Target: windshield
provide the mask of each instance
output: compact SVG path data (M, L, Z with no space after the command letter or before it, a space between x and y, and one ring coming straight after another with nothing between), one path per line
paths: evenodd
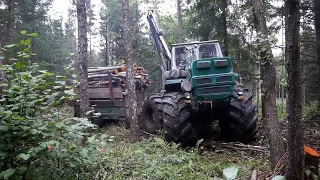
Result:
M175 48L176 62L176 66L179 68L183 68L188 67L191 63L192 61L197 59L197 53L193 47L194 46L191 45L187 46L179 47Z
M175 57L175 63L177 68L182 69L189 68L191 64L194 60L202 59L205 58L218 57L217 48L216 49L216 44L193 44L189 45L186 45L174 47Z

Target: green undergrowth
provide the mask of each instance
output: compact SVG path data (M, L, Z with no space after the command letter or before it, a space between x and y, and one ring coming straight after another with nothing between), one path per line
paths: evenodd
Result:
M112 137L102 150L103 156L101 167L95 176L100 177L106 177L106 179L126 179L130 178L137 179L218 179L223 177L222 175L223 169L230 167L235 167L239 169L237 179L248 179L253 169L266 169L268 165L262 160L251 158L245 158L244 156L237 154L228 152L222 153L215 153L210 151L210 150L202 152L197 148L191 148L187 149L179 147L179 145L172 143L168 143L157 137L152 137L132 144L127 141L126 129L112 126L103 130L105 136Z
M239 169L238 179L248 179L252 169L265 166L263 161L245 158L241 155L235 154L216 154L209 151L200 153L198 148L184 149L175 144L166 143L160 137L154 137L134 143L128 143L128 131L120 126L108 126L108 128L99 129L86 118L73 118L70 108L62 107L63 103L74 98L73 86L67 85L67 76L58 76L41 68L37 63L31 63L31 58L36 55L31 52L31 38L37 37L36 33L27 34L26 30L20 33L26 37L17 43L1 47L0 50L8 54L12 54L12 58L8 59L6 64L0 66L0 179L28 180L61 179L74 180L85 179L213 179L213 177L222 177L223 168L230 167L231 174ZM75 77L71 65L65 68L69 72L71 77ZM71 79L73 85L77 84L75 79Z

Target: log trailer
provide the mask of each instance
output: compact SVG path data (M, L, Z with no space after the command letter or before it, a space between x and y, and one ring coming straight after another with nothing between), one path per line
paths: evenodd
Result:
M127 94L127 88L125 83L126 79L126 68L123 64L122 66L104 67L88 67L88 83L89 87L88 89L90 105L93 111L91 116L92 122L100 127L104 126L106 122L115 121L126 122L128 115L128 110L126 102ZM144 68L139 66L135 64L134 67L135 71L136 93L137 96L138 114L141 114L142 104L146 96L146 91L149 87L150 81L147 74L144 72ZM80 117L80 105L78 99L74 106L74 117Z

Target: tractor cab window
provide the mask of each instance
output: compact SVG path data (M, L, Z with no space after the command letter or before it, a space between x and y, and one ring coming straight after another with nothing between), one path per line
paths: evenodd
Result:
M176 47L175 50L175 59L177 68L182 69L188 68L191 65L192 61L199 59L198 58L197 54L198 54L196 50L193 46L194 45L187 45L189 46Z
M173 48L174 54L174 59L176 67L176 68L183 69L190 68L191 65L193 61L206 58L219 57L223 56L222 55L220 49L220 47L218 43L195 43L197 44L192 44L184 45L182 44Z
M217 48L216 49L216 44L201 44L199 48L199 53L200 59L206 58L217 57L218 57Z

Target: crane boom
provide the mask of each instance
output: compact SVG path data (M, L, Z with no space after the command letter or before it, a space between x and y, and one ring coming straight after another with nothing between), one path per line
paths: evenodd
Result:
M162 62L164 66L168 66L167 64L167 62L168 60L170 65L171 59L171 54L162 34L159 27L152 14L152 11L149 11L147 18L152 34L152 36L154 40L155 45L159 55L160 55ZM168 68L170 67L166 67Z

